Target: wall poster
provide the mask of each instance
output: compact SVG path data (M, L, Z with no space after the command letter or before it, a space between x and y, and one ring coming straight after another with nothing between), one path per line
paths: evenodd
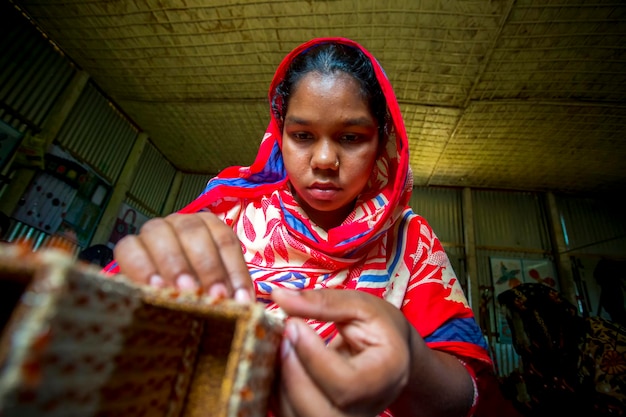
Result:
M496 301L496 320L501 343L512 343L512 339L511 330L507 322L503 311L497 301L498 295L505 291L523 283L540 283L551 287L559 291L558 283L556 279L555 269L552 261L548 259L531 259L490 257L491 276L494 288L494 298Z

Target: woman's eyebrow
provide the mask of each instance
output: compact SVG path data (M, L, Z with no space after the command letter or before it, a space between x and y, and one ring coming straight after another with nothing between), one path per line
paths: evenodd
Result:
M358 118L354 118L345 120L343 124L347 126L358 126L371 127L375 125L375 124L371 118L364 117L360 117Z
M305 119L295 116L292 115L285 118L285 123L304 125L309 125L313 123L309 120Z
M372 121L372 119L365 117L359 117L347 119L342 122L342 125L347 126L356 126L371 127L376 125ZM306 125L306 126L314 124L309 120L296 116L290 115L285 120L285 124L289 123L290 124Z

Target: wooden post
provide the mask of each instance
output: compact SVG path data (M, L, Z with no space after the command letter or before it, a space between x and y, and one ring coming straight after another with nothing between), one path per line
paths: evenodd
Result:
M477 321L480 321L480 293L478 275L478 269L476 255L476 250L473 210L471 189L466 186L463 190L463 205L462 203L463 213L464 241L466 262L467 282L468 292L467 296Z
M176 171L174 178L170 187L166 201L161 212L161 216L165 216L171 213L174 209L174 205L178 196L181 187L183 174L179 171Z
M139 160L147 142L148 135L142 131L137 137L118 180L113 189L113 192L92 239L91 244L105 244L107 243L116 221L120 206L124 201L134 179Z
M578 307L579 305L577 298L577 294L573 271L570 258L568 254L568 250L563 229L561 223L561 218L554 194L550 192L546 192L546 203L550 230L549 230L552 243L552 250L558 275L561 292L565 298Z

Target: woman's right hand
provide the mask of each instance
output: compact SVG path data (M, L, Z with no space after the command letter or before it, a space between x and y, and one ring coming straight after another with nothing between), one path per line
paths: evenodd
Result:
M143 225L138 235L127 235L118 242L114 249L114 256L120 268L120 273L135 282L160 287L173 287L183 290L200 290L214 297L223 298L232 298L241 302L248 302L255 299L254 287L242 254L241 245L233 230L212 213L206 212L185 214L172 214L166 217L150 219Z

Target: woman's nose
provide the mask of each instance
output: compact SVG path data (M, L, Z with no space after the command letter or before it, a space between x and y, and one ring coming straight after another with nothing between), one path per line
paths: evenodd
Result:
M323 139L317 141L316 145L314 146L311 161L312 168L323 169L337 169L339 165L338 154L335 148L334 141Z

